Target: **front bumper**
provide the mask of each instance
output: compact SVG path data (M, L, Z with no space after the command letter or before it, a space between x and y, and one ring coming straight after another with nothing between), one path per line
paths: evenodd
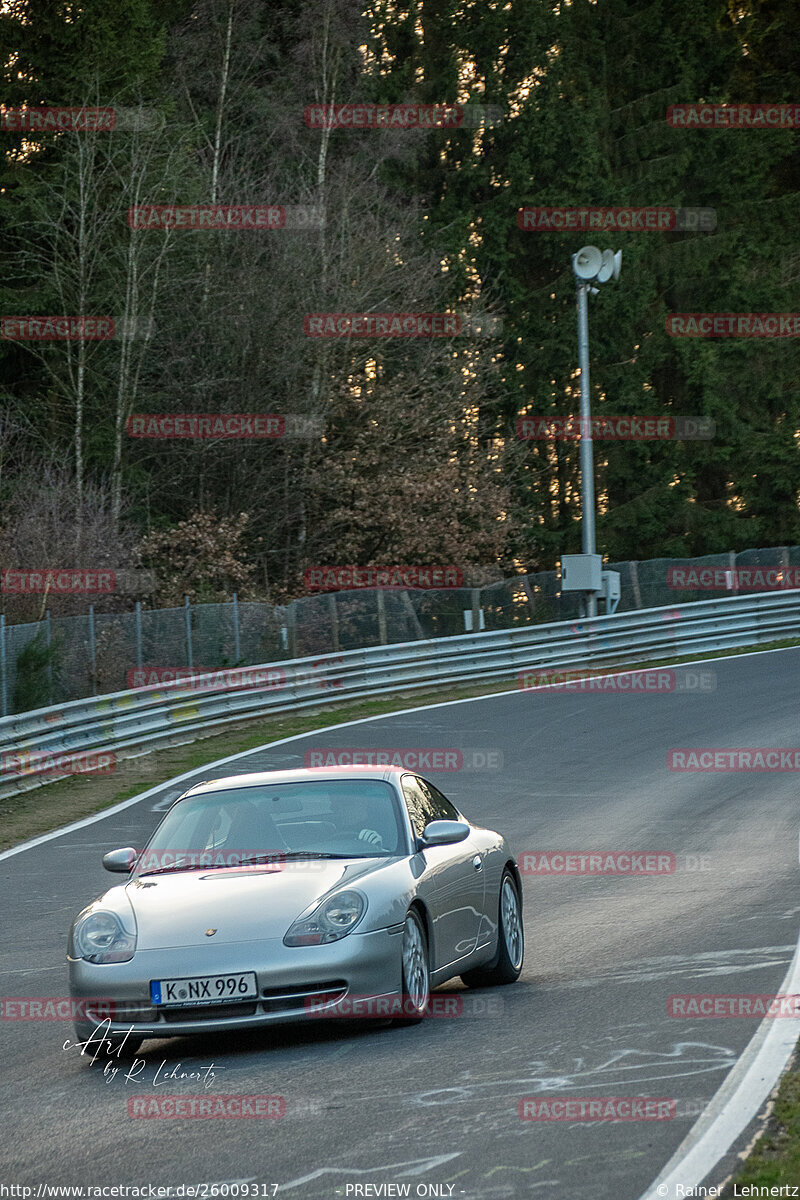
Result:
M154 950L137 951L128 963L97 965L81 959L68 959L72 999L81 1002L75 1027L79 1040L88 1039L100 1024L107 1033L131 1032L132 1037L168 1038L181 1035L256 1028L271 1024L318 1019L346 997L395 997L402 992L401 948L402 926L361 934L355 932L337 942L322 946L286 947L280 939ZM239 973L255 970L259 997L247 1001L197 1007L153 1007L150 997L150 980Z

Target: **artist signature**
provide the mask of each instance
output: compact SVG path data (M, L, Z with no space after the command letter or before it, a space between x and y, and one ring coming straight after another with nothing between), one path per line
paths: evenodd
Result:
M121 1081L127 1084L134 1082L138 1084L144 1082L143 1075L148 1065L146 1059L134 1057L130 1062L122 1062L126 1040L133 1032L132 1025L122 1039L112 1041L107 1037L110 1027L110 1019L99 1024L88 1038L82 1041L65 1040L62 1046L63 1050L79 1049L81 1055L90 1057L93 1065L99 1057L104 1058L103 1075L105 1082L110 1082L122 1071ZM218 1071L224 1069L213 1063L193 1070L183 1070L180 1061L168 1070L168 1060L164 1058L156 1068L151 1082L153 1088L180 1081L199 1081L205 1090L212 1086Z

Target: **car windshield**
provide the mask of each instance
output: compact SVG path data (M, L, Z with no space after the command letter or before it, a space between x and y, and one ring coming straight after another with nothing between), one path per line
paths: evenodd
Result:
M136 864L135 875L203 868L279 865L288 859L389 857L404 852L404 835L399 816L399 807L392 786L380 780L336 780L248 786L198 794L180 801L169 811Z

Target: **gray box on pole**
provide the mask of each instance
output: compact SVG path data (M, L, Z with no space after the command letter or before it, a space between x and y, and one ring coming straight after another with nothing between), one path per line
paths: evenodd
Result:
M600 592L602 584L602 556L598 554L577 554L573 555L561 555L561 592Z

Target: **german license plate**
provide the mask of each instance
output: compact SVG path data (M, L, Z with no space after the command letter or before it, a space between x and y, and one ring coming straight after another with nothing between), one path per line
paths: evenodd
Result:
M257 998L256 976L254 972L227 975L197 977L151 981L150 986L152 1004L160 1006L197 1006Z

